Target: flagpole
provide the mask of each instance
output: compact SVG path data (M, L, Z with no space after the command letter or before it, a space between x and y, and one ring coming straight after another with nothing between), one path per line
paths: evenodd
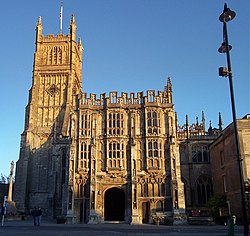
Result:
M62 24L63 12L63 2L61 2L60 13L60 33L61 35L63 33L62 26L63 28Z

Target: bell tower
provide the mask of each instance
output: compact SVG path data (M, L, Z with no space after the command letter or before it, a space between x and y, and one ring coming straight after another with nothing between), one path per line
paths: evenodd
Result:
M76 43L76 24L74 16L72 14L70 25L70 32L66 36L61 33L57 35L49 34L45 36L43 34L42 20L39 16L36 28L36 37L33 69L32 84L29 94L29 100L26 109L24 131L21 136L21 142L20 155L17 164L17 170L16 177L17 187L14 194L16 203L19 208L25 210L32 207L30 196L40 196L33 201L42 206L44 205L41 199L45 199L56 194L63 195L62 190L56 190L56 186L52 187L48 185L54 181L54 185L62 184L59 182L55 182L59 179L64 182L62 174L62 168L66 169L67 160L60 160L61 156L69 156L69 141L62 152L62 144L58 150L54 147L58 142L58 137L70 137L71 115L75 109L77 96L81 93L82 87L82 52L83 50L81 40Z
M42 24L41 17L39 17L36 29L36 47L34 59L34 63L32 87L30 93L29 112L32 117L26 124L28 129L30 130L36 127L50 133L51 129L56 127L56 132L67 136L67 126L69 119L70 108L74 105L74 96L81 92L82 82L82 49L81 40L76 44L76 23L74 17L72 15L70 26L70 34L66 35L60 34L56 36L50 34L46 36L43 36L42 31Z

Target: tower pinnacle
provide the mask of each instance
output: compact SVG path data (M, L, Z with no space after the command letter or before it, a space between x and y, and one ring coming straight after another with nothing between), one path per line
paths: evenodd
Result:
M202 111L202 123L203 129L205 132L205 118L204 111Z
M219 130L222 131L223 127L222 119L221 114L219 111L219 125L218 123L219 127Z
M70 26L71 39L74 41L76 41L76 24L74 15L72 14Z
M42 17L40 16L39 15L36 27L36 49L37 51L38 43L41 42L42 34Z

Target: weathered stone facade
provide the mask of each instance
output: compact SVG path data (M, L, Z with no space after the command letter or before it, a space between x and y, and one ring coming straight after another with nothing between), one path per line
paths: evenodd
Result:
M233 122L224 129L219 137L212 143L210 147L211 159L211 166L214 183L214 190L216 194L225 195L227 199L228 209L230 215L236 215L237 219L237 222L242 222L242 208L241 199L239 167L239 162L237 158L235 139L234 127ZM250 214L250 172L250 115L248 114L241 119L237 119L237 124L239 141L241 162L242 164L244 188L245 192L246 208L248 212L248 218Z
M27 212L34 207L40 206L48 216L66 215L73 222L82 222L95 223L107 221L124 221L128 223L149 223L156 215L162 218L168 216L179 218L185 211L184 188L181 178L179 151L179 143L177 139L176 119L172 99L172 87L170 78L162 91L157 92L150 90L145 93L141 92L128 94L124 93L110 92L108 96L102 94L98 97L94 94L88 95L82 91L82 45L80 40L76 43L76 24L73 16L70 25L70 33L66 35L43 35L41 17L38 21L36 31L36 48L34 60L33 80L25 116L25 127L21 137L20 155L16 169L16 183L14 195L14 200L19 211Z
M74 109L77 95L81 93L82 73L82 47L81 42L75 43L76 33L76 26L73 16L70 27L70 34L65 36L61 34L57 36L49 35L43 37L41 17L38 21L36 31L36 48L34 60L32 87L29 94L29 101L26 108L25 123L25 128L21 138L21 142L20 157L17 163L15 199L18 205L19 209L24 211L38 205L47 209L49 215L58 212L67 213L67 200L69 180L68 181L69 156L74 155L73 143L70 137L69 131L69 126Z
M218 137L222 130L222 120L219 112L219 129L213 128L210 122L210 128L206 131L205 124L205 116L203 111L202 114L201 124L198 120L198 117L196 117L196 123L189 124L188 117L186 115L186 121L185 125L181 126L178 125L178 138L180 154L181 172L181 177L185 187L185 196L186 210L190 212L190 211L195 210L207 210L206 206L209 199L214 194L212 177L211 168L209 145Z

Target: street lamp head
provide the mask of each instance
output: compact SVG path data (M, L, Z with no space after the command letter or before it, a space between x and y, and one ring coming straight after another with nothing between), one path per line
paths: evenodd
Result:
M223 77L227 77L229 74L228 69L225 67L220 67L219 70L219 76Z
M218 50L219 53L226 53L227 51L226 45L225 42L223 42ZM228 49L229 51L233 48L232 47L231 45L228 45Z
M223 12L220 16L219 19L220 21L225 23L232 20L236 15L236 13L235 12L230 10L230 8L228 8L226 2L224 6L224 10Z

